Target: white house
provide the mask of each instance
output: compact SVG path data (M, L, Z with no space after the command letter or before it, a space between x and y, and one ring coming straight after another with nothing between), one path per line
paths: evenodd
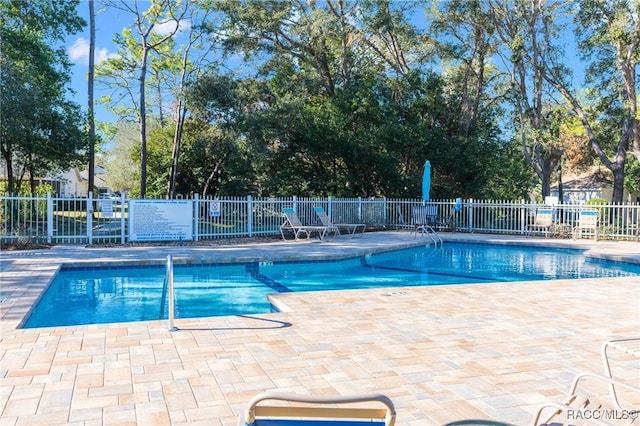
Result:
M88 170L80 170L75 168L53 178L47 178L52 180L55 179L60 182L59 195L62 196L73 196L84 197L88 196ZM97 189L98 194L94 194L94 198L102 195L109 195L113 192L107 185L104 179L105 169L101 166L96 165L94 171L94 184Z
M613 178L611 172L603 167L595 166L584 172L573 173L563 176L562 183L563 199L563 203L568 204L582 204L593 198L601 198L611 202L613 193ZM640 192L629 193L628 191L624 191L624 201L631 203L640 203ZM558 183L550 188L550 196L559 197Z

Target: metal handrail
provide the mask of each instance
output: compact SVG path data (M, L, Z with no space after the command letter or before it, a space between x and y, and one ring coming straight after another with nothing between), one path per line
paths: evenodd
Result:
M430 225L421 225L416 228L414 232L417 234L419 232L422 234L426 234L433 241L436 248L438 247L442 247L443 243L443 241L441 238Z
M178 330L174 325L174 314L175 309L174 292L173 267L173 260L171 255L167 255L166 272L161 300L159 319L162 319L165 308L165 301L168 297L168 308L169 330L174 331Z

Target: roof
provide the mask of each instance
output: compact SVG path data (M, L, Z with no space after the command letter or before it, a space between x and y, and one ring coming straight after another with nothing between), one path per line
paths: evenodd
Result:
M570 173L563 175L562 181L563 189L573 189L577 190L584 189L599 189L611 187L613 186L613 181L611 172L607 169L599 166L595 166L586 171ZM557 184L551 187L557 190Z

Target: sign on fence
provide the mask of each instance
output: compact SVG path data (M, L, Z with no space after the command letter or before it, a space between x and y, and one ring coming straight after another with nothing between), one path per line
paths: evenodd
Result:
M221 206L219 201L211 201L209 204L209 216L212 217L220 217L221 215Z
M110 200L105 200L100 202L101 211L104 218L112 218L113 214L113 202Z
M129 235L130 241L158 241L193 240L193 200L131 200L129 214Z

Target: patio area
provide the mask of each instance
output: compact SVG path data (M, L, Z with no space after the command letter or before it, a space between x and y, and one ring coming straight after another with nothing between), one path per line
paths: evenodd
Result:
M398 412L396 425L438 425L459 419L482 418L527 425L540 402L562 399L577 371L601 371L600 343L611 338L640 336L640 278L588 279L278 294L272 298L289 309L283 313L176 320L177 331L168 331L168 321L31 329L17 328L62 263L163 262L169 253L179 262L229 261L343 257L427 243L404 232L366 233L362 238L226 246L105 248L58 247L46 251L1 253L0 425L234 425L250 398L265 390L318 395L384 393L392 399ZM593 256L640 263L640 243L444 233L442 239L510 244L522 243L589 249ZM640 386L639 359L622 354L615 357L614 372ZM626 400L640 404L640 395L622 394Z

